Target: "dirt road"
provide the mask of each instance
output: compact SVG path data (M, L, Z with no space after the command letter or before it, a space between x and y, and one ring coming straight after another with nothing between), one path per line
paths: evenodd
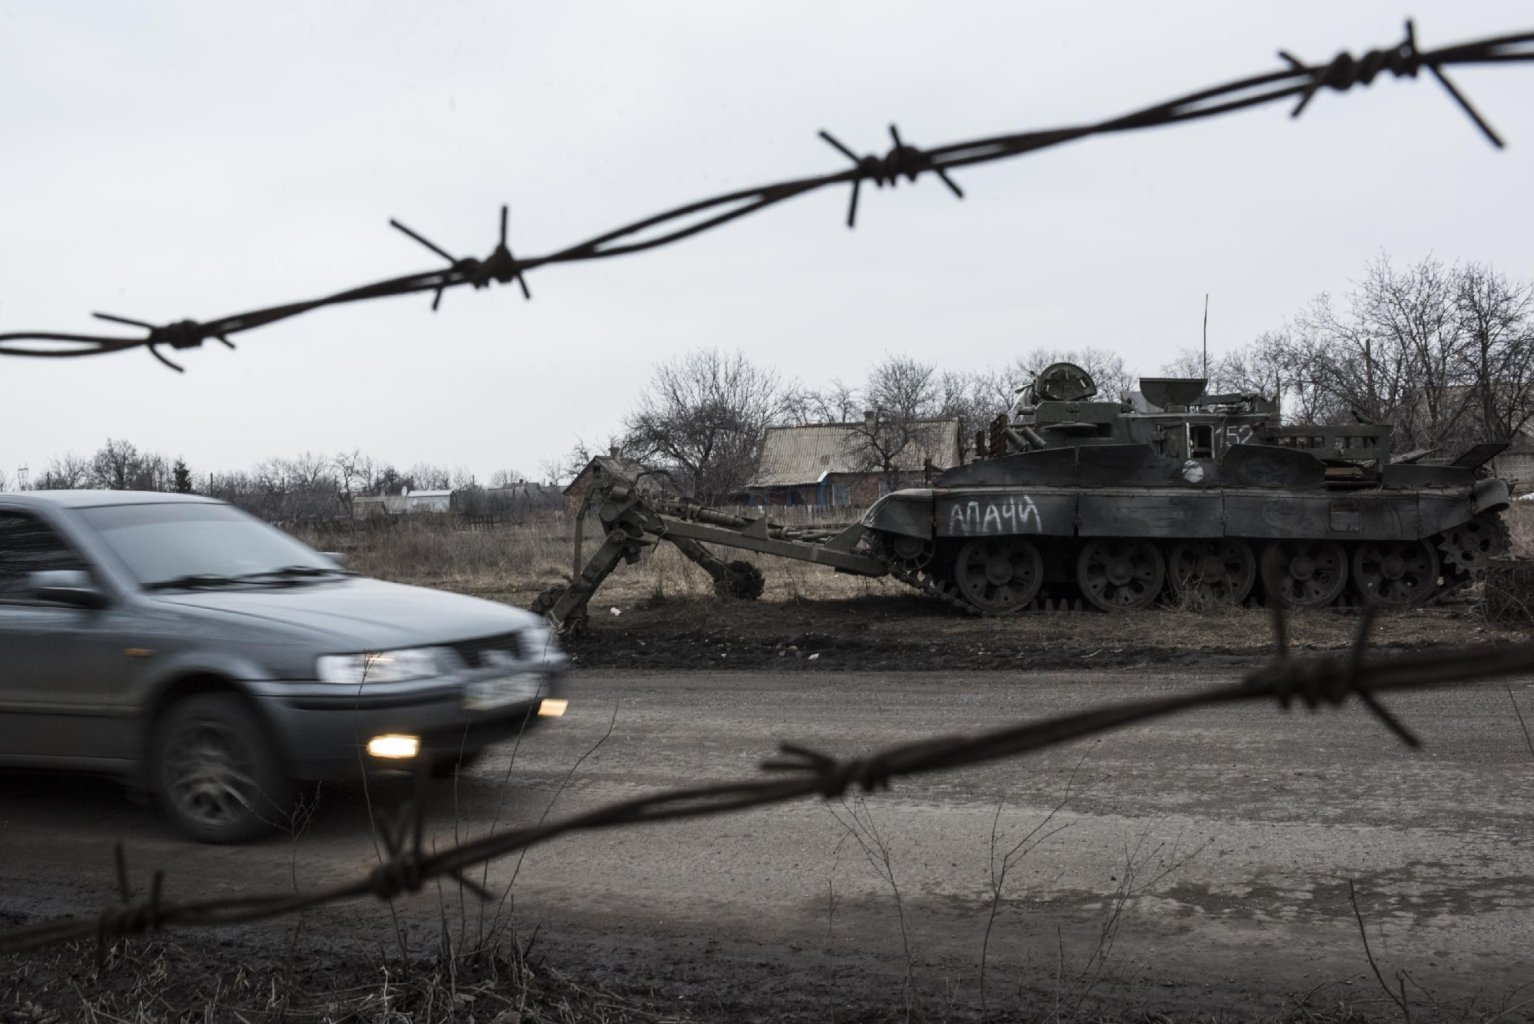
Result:
M1349 885L1383 976L1409 975L1417 999L1496 1001L1534 977L1534 762L1512 700L1534 721L1534 680L1391 700L1428 746L1412 754L1360 711L1285 714L1266 706L1202 712L1019 761L907 783L859 802L799 804L725 818L562 839L488 872L523 942L538 928L537 949L584 978L648 987L681 1001L827 999L850 1006L976 1003L983 959L987 1001L1128 999L1148 1008L1276 1007L1302 997L1377 1010L1387 1007L1366 959ZM575 672L568 716L478 765L456 785L436 785L436 843L552 813L570 813L656 788L748 776L781 738L839 753L1227 680L1225 675L1149 667L1061 673ZM140 870L167 867L170 899L333 881L376 864L362 792L326 792L304 836L238 848L195 847L172 838L152 811L104 781L7 773L0 778L0 907L9 917L95 910L114 896L111 844L121 836ZM404 940L423 947L448 932L468 939L501 926L451 888L399 904ZM305 940L384 950L400 941L385 907L361 905L308 916ZM292 927L247 928L238 940L287 948ZM376 809L396 807L409 787L385 782L367 794ZM999 883L993 872L1028 835Z

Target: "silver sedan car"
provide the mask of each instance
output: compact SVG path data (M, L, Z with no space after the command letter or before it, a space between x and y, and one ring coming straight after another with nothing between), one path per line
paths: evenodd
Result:
M512 737L565 708L558 684L569 662L539 616L495 602L361 577L283 532L223 502L192 495L103 491L38 491L0 495L0 765L103 770L133 777L152 790L175 825L188 836L207 842L241 841L288 822L297 782L353 777L384 766L451 770L494 741Z

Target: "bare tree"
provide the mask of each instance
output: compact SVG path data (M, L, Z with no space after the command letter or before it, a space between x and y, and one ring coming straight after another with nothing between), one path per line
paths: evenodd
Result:
M504 488L524 480L525 476L519 471L515 469L499 469L492 473L489 484L490 488Z
M549 486L558 487L569 483L573 475L567 474L567 464L565 460L551 457L540 460L539 467L540 481Z
M52 458L45 466L35 485L39 489L75 489L87 486L90 479L90 461L72 452L59 457Z
M349 452L338 453L332 460L345 498L349 503L354 494L362 493L366 494L374 492L376 470L374 460L359 449L354 449Z
M967 379L957 374L939 374L935 365L904 356L890 356L873 368L861 396L865 410L864 417L849 424L848 443L852 455L864 470L882 474L890 488L900 485L900 477L920 468L920 459L936 454L946 433L944 421L963 417L972 390ZM959 435L964 437L962 420Z
M1477 432L1480 439L1511 439L1534 418L1534 287L1527 283L1514 283L1483 265L1469 264L1457 270L1454 282L1454 307L1465 339L1466 355L1473 375L1474 401Z
M766 428L781 417L786 408L785 389L773 371L757 367L738 352L731 354L711 349L694 352L657 367L636 411L627 418L623 448L638 458L655 461L671 471L678 484L704 503L717 502L740 490L754 474Z
M171 483L170 464L164 456L156 453L140 452L134 444L124 440L110 439L89 459L86 483L93 487L116 490L139 490L162 491L170 489Z
M334 458L306 451L297 457L275 460L281 472L281 500L279 516L283 519L324 519L334 517L340 513L341 483L334 467Z
M1397 448L1458 448L1476 441L1509 439L1534 419L1534 285L1516 283L1478 264L1449 267L1430 257L1401 270L1382 255L1369 265L1365 276L1340 303L1323 292L1288 323L1220 359L1209 375L1222 388L1283 397L1286 420L1334 424L1356 420L1394 424Z
M90 483L96 487L115 490L126 490L130 488L139 468L140 455L135 445L123 440L109 439L90 459Z
M413 490L445 490L451 486L452 472L443 466L427 463L416 463L404 474L408 484Z
M859 391L839 379L833 379L828 387L818 390L799 387L789 392L785 398L784 420L795 425L826 424L839 424L849 422L862 414L864 407Z
M1393 354L1403 368L1404 383L1391 417L1417 446L1445 446L1463 441L1468 433L1466 418L1475 397L1467 359L1466 337L1456 310L1454 274L1432 257L1399 272L1383 256L1375 261L1354 299L1355 314L1382 350Z
M1306 342L1289 327L1274 331L1265 332L1246 347L1233 351L1219 360L1219 391L1260 394L1265 397L1279 399L1286 419L1295 422L1315 423L1341 418L1347 414L1332 397L1316 383L1311 369L1313 360Z
M1172 360L1161 367L1163 375L1180 378L1203 378L1207 380L1206 394L1254 394L1269 398L1281 398L1292 420L1315 422L1317 410L1327 404L1311 380L1303 342L1287 327L1277 331L1266 332L1250 344L1222 355L1212 355L1206 367L1202 351L1185 348Z
M1225 390L1221 362L1218 358L1205 365L1204 356L1201 350L1184 347L1179 349L1175 357L1161 366L1160 371L1163 376L1184 379L1204 379L1208 381L1207 391L1212 393Z
M255 515L264 516L269 514L266 492L260 485L256 476L245 472L211 472L207 477L206 491L208 495L233 504Z

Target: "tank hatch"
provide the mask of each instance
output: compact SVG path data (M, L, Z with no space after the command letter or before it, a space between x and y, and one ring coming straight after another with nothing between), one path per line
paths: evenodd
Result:
M1035 383L1035 395L1040 400L1067 402L1083 401L1097 394L1095 382L1088 372L1076 365L1068 362L1060 362L1049 365L1037 376Z
M1140 382L1141 392L1149 403L1163 410L1168 410L1177 407L1186 408L1198 400L1204 393L1207 383L1207 379L1191 378L1184 379L1174 378L1142 378Z

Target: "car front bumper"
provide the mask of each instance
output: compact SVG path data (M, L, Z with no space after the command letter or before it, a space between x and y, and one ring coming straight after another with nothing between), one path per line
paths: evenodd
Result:
M491 743L515 738L538 724L546 714L563 712L564 700L559 671L528 669L501 674L481 672L430 680L348 687L312 682L262 684L254 695L280 749L288 776L300 780L351 780L373 770L414 767L421 762L436 763L472 756ZM385 758L368 754L369 741L382 736L415 737L419 750L415 757Z

